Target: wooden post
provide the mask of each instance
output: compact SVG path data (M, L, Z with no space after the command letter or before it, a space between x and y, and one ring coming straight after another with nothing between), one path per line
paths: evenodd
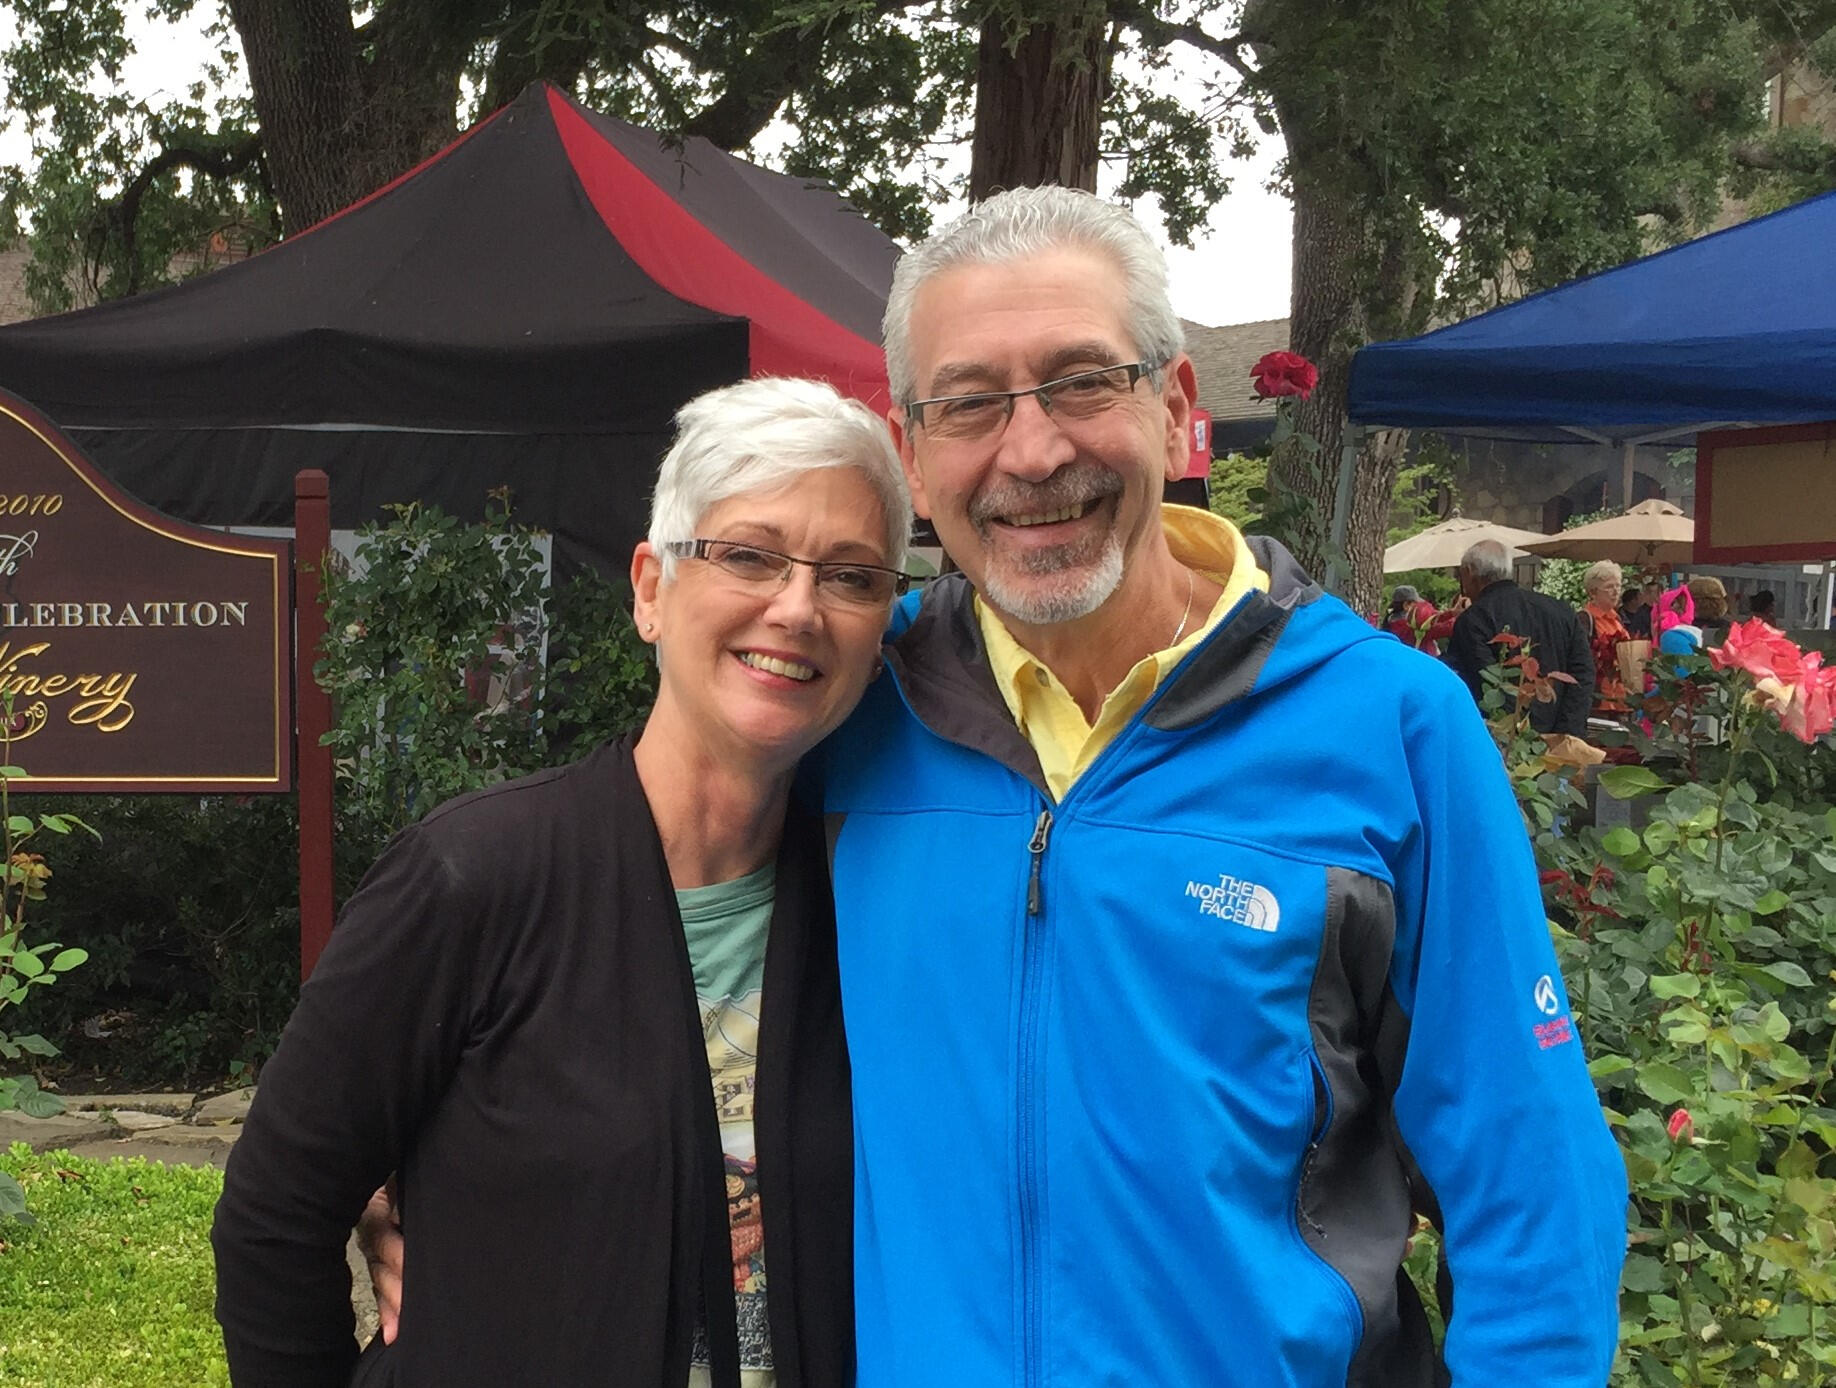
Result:
M309 469L295 475L295 685L298 737L296 753L300 850L300 950L302 982L309 977L332 932L334 908L333 875L333 767L331 749L321 742L331 725L331 701L312 673L327 629L320 574L330 552L329 477L323 470Z

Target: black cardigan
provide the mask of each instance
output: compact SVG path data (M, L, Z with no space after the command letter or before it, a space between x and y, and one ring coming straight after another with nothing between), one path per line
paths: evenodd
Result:
M212 1235L218 1270L217 1312L238 1388L330 1388L350 1382L356 1358L344 1243L370 1192L398 1170L408 1249L400 1338L366 1353L358 1381L438 1388L600 1385L675 1388L685 1382L698 1307L707 1306L715 1385L738 1385L737 1346L722 1154L691 969L662 848L626 742L576 763L453 800L393 840L347 906L267 1068L228 1169ZM755 1116L774 1358L781 1388L824 1388L853 1380L850 1086L836 973L833 915L819 821L793 812L785 828L767 956Z

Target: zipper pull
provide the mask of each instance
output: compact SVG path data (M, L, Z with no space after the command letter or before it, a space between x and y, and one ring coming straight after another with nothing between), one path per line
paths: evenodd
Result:
M1027 911L1030 916L1038 916L1042 910L1042 893L1041 880L1042 862L1053 821L1051 811L1047 809L1041 811L1028 847L1031 858L1027 903Z

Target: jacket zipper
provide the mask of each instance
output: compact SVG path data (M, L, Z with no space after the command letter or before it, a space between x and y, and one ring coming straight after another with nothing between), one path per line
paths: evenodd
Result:
M1037 1063L1044 1009L1041 1001L1044 940L1042 869L1053 820L1050 807L1041 810L1028 849L1030 859L1024 932L1020 1033L1018 1040L1018 1122L1017 1181L1019 1201L1023 1381L1030 1385L1040 1381L1043 1371L1043 1304L1039 1248L1039 1183L1042 1164L1039 1135L1044 1122L1040 1109Z

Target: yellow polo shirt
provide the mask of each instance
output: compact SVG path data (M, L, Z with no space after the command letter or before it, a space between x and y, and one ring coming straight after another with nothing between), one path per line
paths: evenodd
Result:
M1188 632L1176 645L1157 651L1139 661L1106 698L1094 723L1087 722L1079 705L1051 671L1017 643L997 616L976 597L974 607L996 682L1019 728L1034 748L1053 797L1061 800L1075 781L1150 697L1160 682L1252 589L1268 591L1269 577L1257 565L1234 524L1209 512L1185 506L1167 505L1162 507L1163 527L1173 557L1222 585L1223 591L1202 624Z

